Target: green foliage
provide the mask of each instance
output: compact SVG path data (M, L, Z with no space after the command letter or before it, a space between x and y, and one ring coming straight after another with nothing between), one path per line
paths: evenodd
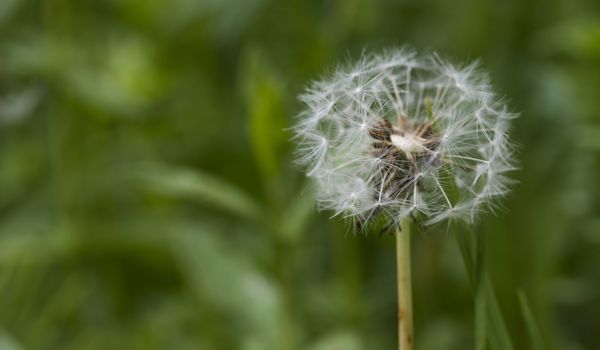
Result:
M283 131L285 120L285 113L283 107L283 87L277 80L268 63L258 50L251 50L244 59L244 66L240 68L242 72L242 81L243 93L249 113L249 126L250 138L258 165L264 177L269 180L279 175L282 151L286 140Z
M390 236L354 235L350 223L316 211L311 185L290 161L293 143L287 130L301 107L296 98L308 81L362 51L410 43L420 50L434 49L459 61L479 58L520 116L511 135L517 142L521 169L513 175L518 182L495 215L482 216L482 232L455 228L458 250L445 226L423 229L413 240L416 349L573 349L598 349L597 316L600 312L599 236L600 228L600 133L600 47L598 3L591 0L560 0L545 4L529 1L390 1L158 0L56 1L0 0L0 349L231 349L260 350L393 349L396 342L395 246Z
M532 350L542 350L546 349L543 338L540 331L539 326L536 321L526 296L523 291L519 290L518 292L518 296L522 311L524 319L525 319L530 338L532 345Z
M470 282L474 290L475 302L475 323L476 349L486 349L488 342L491 350L509 349L513 349L512 341L508 331L497 301L493 287L488 275L484 268L484 246L483 242L485 238L482 233L471 230L465 227L457 229L456 236Z
M146 165L139 168L139 174L134 178L134 182L140 181L143 188L156 193L179 198L188 198L192 200L196 200L207 206L224 210L241 218L251 220L259 220L261 209L259 204L250 196L234 186L219 178L199 171L156 165Z

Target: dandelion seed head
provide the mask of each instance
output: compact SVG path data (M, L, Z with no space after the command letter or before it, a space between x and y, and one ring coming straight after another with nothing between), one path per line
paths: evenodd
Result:
M507 138L511 119L516 117L493 90L486 75L479 70L477 63L459 67L446 62L435 54L419 55L409 49L396 49L373 55L365 55L354 65L339 69L328 77L311 84L300 98L306 107L297 120L294 130L297 146L297 161L317 183L319 207L364 223L378 216L384 216L395 222L409 215L421 215L427 225L451 219L473 222L482 211L494 209L494 198L506 194L511 182L507 173L515 169L511 144Z

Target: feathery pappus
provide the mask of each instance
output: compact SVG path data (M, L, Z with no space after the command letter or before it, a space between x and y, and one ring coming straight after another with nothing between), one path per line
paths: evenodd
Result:
M418 55L412 50L404 48L364 56L356 63L339 69L323 79L312 83L300 98L306 106L293 128L297 145L297 161L316 182L319 208L333 210L336 214L353 218L361 226L376 218L386 218L392 225L409 215L420 218L424 224L432 224L448 219L458 219L472 223L482 210L494 208L493 199L507 193L510 182L507 172L514 170L513 150L507 136L511 120L517 115L509 112L504 102L493 90L486 75L479 70L476 63L464 66L456 66L444 61L435 54Z

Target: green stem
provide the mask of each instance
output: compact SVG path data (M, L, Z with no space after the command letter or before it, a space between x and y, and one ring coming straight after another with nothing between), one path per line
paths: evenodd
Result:
M398 306L398 324L399 350L412 350L414 341L413 332L413 317L411 275L411 259L410 236L410 222L407 220L403 220L396 232L396 248L397 270Z

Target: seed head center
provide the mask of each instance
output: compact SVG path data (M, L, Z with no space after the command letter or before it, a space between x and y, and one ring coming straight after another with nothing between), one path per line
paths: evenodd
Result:
M425 140L417 135L407 133L403 135L397 134L391 134L390 137L391 143L399 150L406 154L419 153L426 149L424 145Z

